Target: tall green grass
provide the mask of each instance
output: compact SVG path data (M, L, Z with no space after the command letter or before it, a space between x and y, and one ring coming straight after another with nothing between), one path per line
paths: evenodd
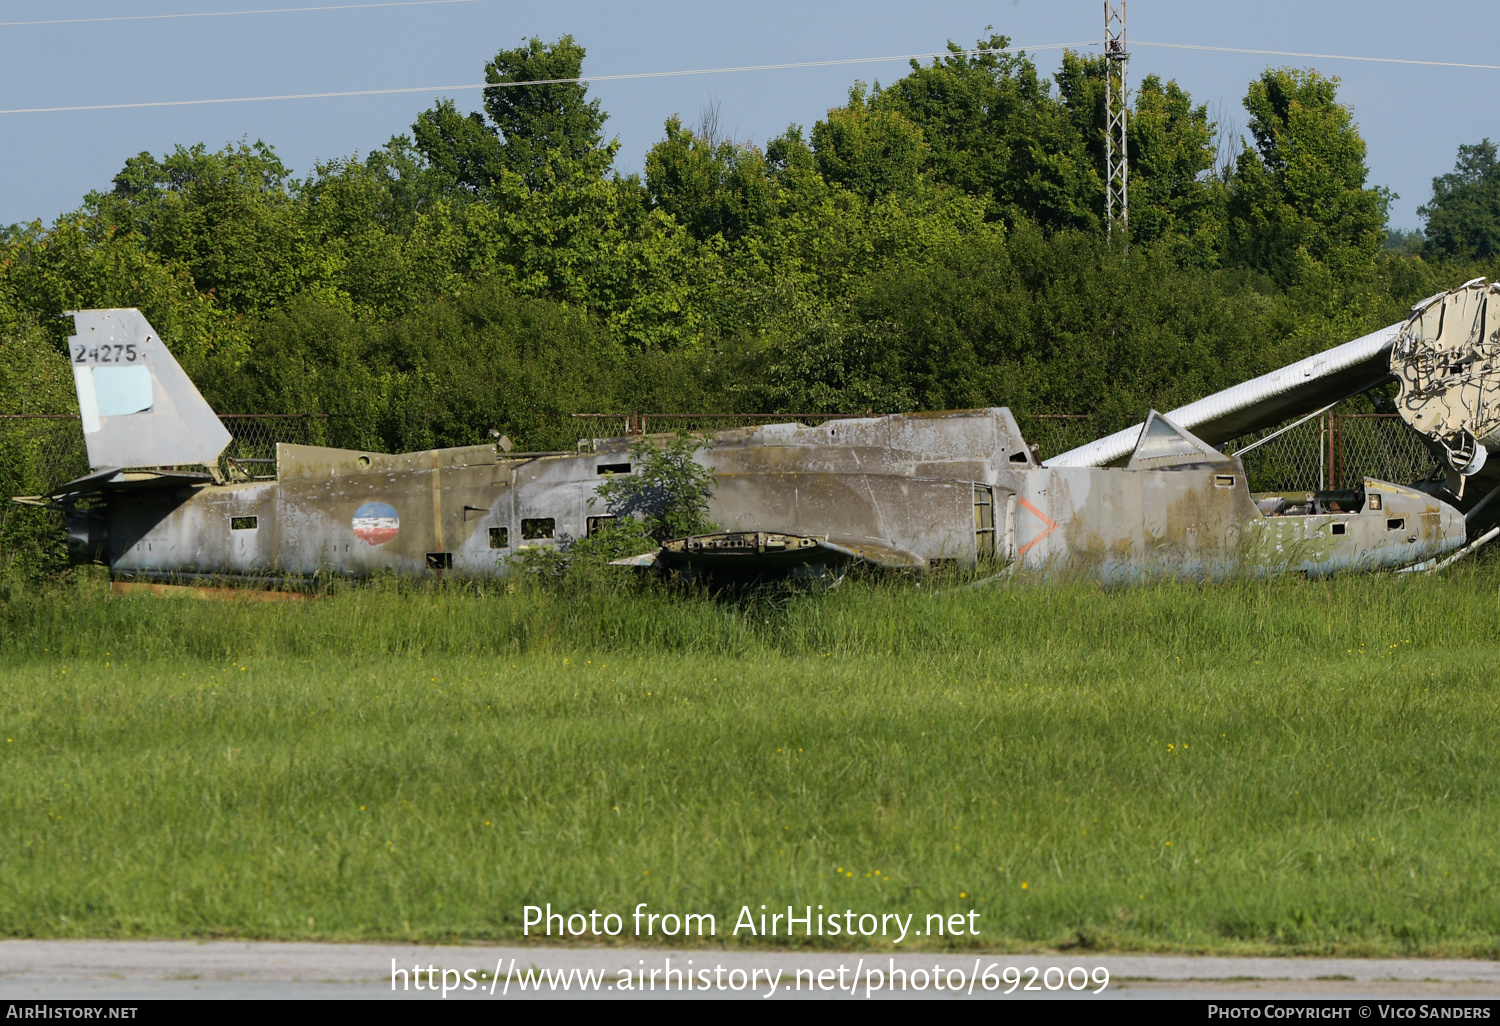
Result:
M728 944L773 942L729 933L741 905L913 913L981 911L979 938L909 938L905 946L1068 946L1215 951L1500 954L1497 655L1500 567L1486 563L1433 579L1384 576L1101 589L1085 583L857 582L825 593L718 596L636 585L423 587L386 582L281 605L107 596L97 580L14 596L0 608L0 931L8 936L207 936L449 939L518 937L524 903L574 910L713 912Z

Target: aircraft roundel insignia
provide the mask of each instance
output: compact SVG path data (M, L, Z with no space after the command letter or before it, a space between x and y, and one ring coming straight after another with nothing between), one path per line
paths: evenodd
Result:
M387 503L379 502L368 502L357 508L352 520L352 528L357 536L372 546L378 546L395 537L399 529L399 517L396 509Z

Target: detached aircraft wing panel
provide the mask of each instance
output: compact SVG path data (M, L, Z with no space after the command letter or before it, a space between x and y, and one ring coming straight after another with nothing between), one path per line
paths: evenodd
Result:
M770 531L720 531L666 541L658 552L614 561L613 565L663 565L748 573L773 571L814 564L842 564L849 561L858 561L889 568L919 567L927 563L921 556L896 546L853 539L840 540Z
M1318 408L1363 391L1391 377L1389 362L1392 346L1403 325L1395 324L1178 408L1165 415L1174 423L1213 445L1314 412ZM1138 424L1044 461L1046 467L1107 466L1132 455L1144 425Z

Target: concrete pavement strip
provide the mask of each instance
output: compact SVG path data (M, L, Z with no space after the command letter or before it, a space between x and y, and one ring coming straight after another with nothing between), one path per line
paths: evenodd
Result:
M392 985L392 960L398 970L431 967L491 974L537 970L602 972L604 980L668 965L677 970L742 970L741 979L759 972L756 990L694 992L669 996L764 997L771 974L781 974L777 997L797 997L792 983L798 970L853 970L859 960L877 970L964 970L1017 967L1030 983L1029 968L1108 968L1111 981L1100 997L1250 998L1399 997L1431 998L1500 997L1500 962L1479 960L1234 957L1105 954L1069 952L1026 955L918 954L524 947L216 941L0 940L0 999L218 997L403 997L439 1000L440 994ZM1017 991L1009 997L1093 998L1094 984L1081 990ZM554 994L521 992L512 984L508 996L580 996L576 988ZM486 986L472 992L451 991L447 998L491 997ZM939 993L929 989L883 996L934 997ZM1002 995L1008 984L991 993L975 986L972 997ZM625 997L623 992L600 992L598 996ZM838 996L839 992L807 994L801 996ZM657 990L634 996L664 996Z

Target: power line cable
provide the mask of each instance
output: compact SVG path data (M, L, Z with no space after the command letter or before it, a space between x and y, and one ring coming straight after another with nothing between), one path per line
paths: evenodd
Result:
M196 12L138 15L104 16L80 18L0 22L0 27L14 27L81 24L88 23L141 21L289 13L297 13L375 8L408 7L483 2L483 0L389 0L389 2L361 3L322 6L211 12Z
M1332 60L1475 69L1486 70L1500 70L1500 65L1396 58L1314 53L1260 49L1225 47L1178 43L1146 42L1131 40L1129 45L1189 50Z
M324 98L353 97L433 92L440 93L478 89L515 88L555 84L567 84L664 78L716 74L838 66L935 58L1058 49L1081 49L1098 44L1090 43L1045 44L1040 46L959 50L888 56L670 71L588 76L524 81L319 92L191 100L180 100L65 106L0 110L0 115L168 107Z
M497 88L517 88L543 85L635 80L852 65L949 57L1062 49L1091 49L1099 45L1096 41L1077 43L1042 44L1024 47L968 49L888 56L607 75L509 82L333 91L188 100L178 100L8 109L0 110L0 115L131 109L385 95L434 92L438 93ZM1262 49L1221 47L1193 44L1133 41L1131 45L1217 52L1487 70L1500 70L1500 65L1298 52ZM347 6L396 6L439 3L474 2L478 0L408 0L398 3ZM309 11L340 8L305 8Z

